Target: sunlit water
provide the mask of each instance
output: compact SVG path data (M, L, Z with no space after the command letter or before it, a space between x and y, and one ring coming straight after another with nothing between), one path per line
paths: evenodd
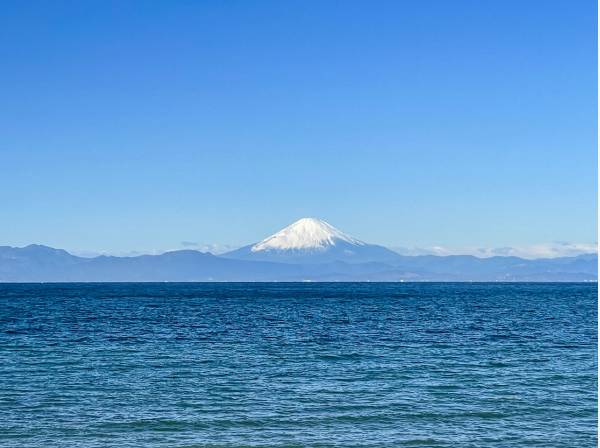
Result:
M596 446L597 388L597 286L586 284L128 284L0 285L0 447L155 447L324 446L589 447Z

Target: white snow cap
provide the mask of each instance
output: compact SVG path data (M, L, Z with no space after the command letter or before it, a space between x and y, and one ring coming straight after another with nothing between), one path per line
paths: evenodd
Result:
M342 241L356 245L364 245L364 243L347 235L326 222L315 218L302 218L280 231L258 243L251 247L251 251L254 252L266 250L284 250L315 249L324 249L329 246L334 246L338 241Z

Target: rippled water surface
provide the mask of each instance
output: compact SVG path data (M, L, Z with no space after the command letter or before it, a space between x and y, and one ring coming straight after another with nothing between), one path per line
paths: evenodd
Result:
M128 284L0 285L0 447L163 447L316 446L587 447L596 446L597 285L572 284L237 284Z

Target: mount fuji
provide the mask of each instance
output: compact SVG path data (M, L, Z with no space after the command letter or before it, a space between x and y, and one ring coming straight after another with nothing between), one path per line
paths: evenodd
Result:
M278 262L300 264L322 263L340 261L351 263L384 262L391 262L399 260L402 256L384 247L366 243L348 235L324 221L316 218L302 218L274 234L257 243L246 246L221 256L235 259Z

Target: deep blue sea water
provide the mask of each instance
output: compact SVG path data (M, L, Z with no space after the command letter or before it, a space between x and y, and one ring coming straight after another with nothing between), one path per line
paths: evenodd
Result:
M338 447L589 447L596 446L597 390L597 285L591 284L234 284L82 284L0 285L0 447L239 447L243 446Z

